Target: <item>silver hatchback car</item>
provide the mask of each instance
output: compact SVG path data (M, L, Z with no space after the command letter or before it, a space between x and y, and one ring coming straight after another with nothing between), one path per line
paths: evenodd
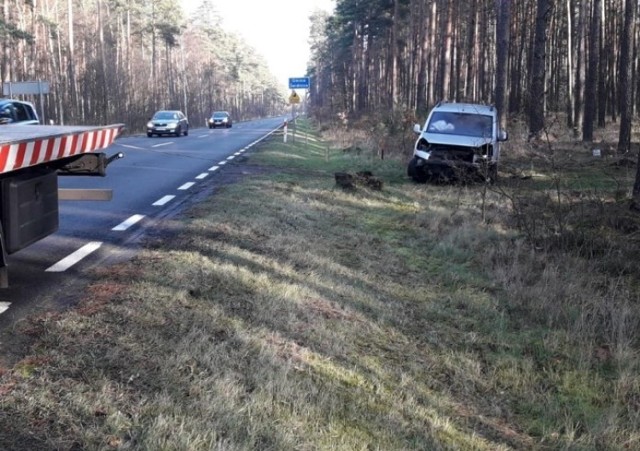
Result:
M187 117L180 110L162 110L156 112L147 124L146 128L148 137L152 137L154 134L159 136L165 134L179 136L183 134L187 137L189 130L189 123Z

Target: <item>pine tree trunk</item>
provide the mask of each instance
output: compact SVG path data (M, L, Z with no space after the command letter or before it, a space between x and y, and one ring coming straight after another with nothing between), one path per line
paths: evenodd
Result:
M574 54L573 43L573 6L571 0L566 0L567 20L567 52L566 65L567 87L566 107L567 117L567 126L572 129L575 126L573 105L575 101L573 90L574 86L573 73Z
M588 142L593 142L594 123L596 111L596 100L598 76L600 16L601 10L601 0L594 0L593 11L593 15L591 25L591 34L589 42L589 62L586 77L585 89L584 110L583 133L583 141Z
M534 41L532 51L533 55L532 66L532 73L530 90L529 131L529 136L536 136L544 129L544 115L545 81L546 47L546 34L547 24L552 12L553 6L550 0L538 0L537 5L537 9Z
M507 62L509 46L510 6L510 0L496 0L497 28L497 41L496 45L497 61L495 97L495 103L498 113L500 126L502 129L506 128L506 116L505 112L506 105L505 92L506 88Z
M78 110L78 95L76 83L75 65L74 40L73 11L72 0L68 0L68 43L67 66L70 98L71 100L71 109L72 113L68 115L74 117Z
M607 44L607 49L605 49L604 38L605 40L605 26L606 22L605 11L605 4L604 0L601 4L600 17L600 33L598 39L598 50L600 57L598 63L597 104L597 123L598 127L603 128L605 127L606 119L607 105L608 101L606 85L607 77L607 68L611 53L615 50L610 47L611 43Z
M579 131L583 130L584 117L584 106L583 102L584 96L585 64L586 38L585 34L586 14L586 2L580 2L578 8L578 14L576 44L576 63L575 78L574 101L574 136L579 137Z
M423 13L426 5L421 7L422 16L419 22L422 24L420 33L421 39L421 47L418 74L416 109L418 114L426 113L428 108L427 97L427 70L429 54L429 34L425 32L428 28L428 14Z
M631 60L632 52L631 50L634 33L635 13L635 4L636 0L626 0L622 38L621 44L619 84L620 88L620 110L621 116L620 123L618 147L617 146L618 153L627 153L630 149L632 110L631 109L632 98L631 79Z

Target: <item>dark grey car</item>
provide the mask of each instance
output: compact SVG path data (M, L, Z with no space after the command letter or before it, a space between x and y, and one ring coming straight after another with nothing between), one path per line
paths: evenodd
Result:
M189 130L189 123L187 118L180 110L162 110L155 113L154 115L147 124L147 136L151 138L154 134L159 136L165 134L179 136L183 134L187 137Z
M218 127L232 128L232 119L229 113L225 111L217 111L212 113L211 117L208 120L208 125L210 129Z

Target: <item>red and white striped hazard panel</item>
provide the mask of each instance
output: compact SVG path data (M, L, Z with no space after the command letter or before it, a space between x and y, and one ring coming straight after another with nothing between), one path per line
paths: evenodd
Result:
M122 124L100 127L48 126L29 125L19 126L0 126L0 174L79 154L100 150L109 147L123 128Z

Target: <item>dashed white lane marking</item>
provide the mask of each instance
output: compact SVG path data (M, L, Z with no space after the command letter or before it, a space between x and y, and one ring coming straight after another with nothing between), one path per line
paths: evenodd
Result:
M11 303L7 302L0 302L0 314L7 310L8 310L9 307Z
M51 266L44 271L48 272L63 272L65 271L101 247L102 242L90 242L84 246L58 262Z
M194 184L195 186L195 182L187 182L178 188L178 190L187 190L193 186Z
M152 204L154 206L162 206L174 199L176 197L173 195L166 195Z
M205 135L199 135L198 138L206 138L210 135L207 134Z
M84 246L45 270L47 272L63 272L65 271L101 247L103 242L90 242ZM144 218L144 215L133 215L125 221L112 229L115 231L123 231L127 229ZM152 204L154 206L162 206L174 199L174 195L167 195ZM242 149L231 156L227 157L227 160L231 160L242 153L247 150L259 141L257 141ZM11 304L7 302L0 302L0 314L7 310ZM218 170L220 166L226 164L226 161L221 161L216 165L208 169L212 172ZM178 190L185 190L194 185L193 181L182 185ZM173 142L165 142L151 147L159 147L173 144ZM139 147L128 145L121 145L124 147L134 149L143 149ZM196 179L203 179L209 174L203 173L196 177ZM209 135L202 135L198 138L204 138Z
M121 144L122 147L133 149L140 150L144 150L144 148L136 146L131 145Z
M208 175L208 173L202 173L197 176L196 177L197 180L201 180L207 177Z
M144 215L141 215L137 214L132 216L120 224L113 228L111 229L114 231L124 231L144 218Z

